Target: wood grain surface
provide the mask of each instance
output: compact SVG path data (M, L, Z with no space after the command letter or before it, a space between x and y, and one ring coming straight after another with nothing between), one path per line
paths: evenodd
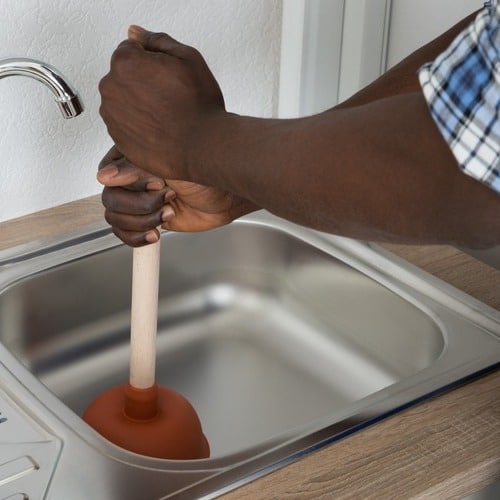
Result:
M396 415L225 495L226 500L255 499L398 499L416 498L435 499L458 499L477 491L500 477L500 371L496 371L436 398L420 404ZM500 311L500 272L451 247L445 246L409 246L384 244L383 247L494 308ZM96 196L0 224L0 249L6 248L101 220L103 215L100 199Z
M415 498L446 499L459 498L476 491L500 475L500 373L497 372L437 398L414 407L349 437L286 467L224 496L225 500L270 498L289 499L370 499L398 499ZM473 398L470 390L474 387Z
M44 237L63 233L74 228L97 222L103 219L104 210L100 200L100 195L91 197L58 206L54 208L45 210L19 218L13 219L0 223L0 250L18 245Z

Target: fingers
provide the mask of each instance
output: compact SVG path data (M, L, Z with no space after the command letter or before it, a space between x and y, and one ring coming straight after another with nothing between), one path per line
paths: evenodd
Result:
M159 222L160 214L150 214L142 216L137 216L126 214L122 214L106 210L105 213L105 219L111 226L115 235L119 237L124 243L134 247L158 241L159 233L157 229Z
M157 241L159 237L157 227L174 216L173 208L168 204L173 198L171 189L167 187L165 181L141 169L125 158L116 146L113 146L102 159L99 165L97 179L105 186L102 193L102 202L105 208L105 219L112 227L114 234L127 244L134 247Z
M102 195L102 201L105 208L105 219L112 227L114 234L127 244L134 247L157 241L159 234L157 227L171 220L175 214L173 208L168 202L171 198L170 191L165 189L159 191L139 192L117 187L104 187Z
M117 58L126 57L131 57L140 52L158 52L180 59L189 59L200 54L198 51L192 47L181 43L165 33L150 32L138 26L132 25L128 31L128 38L119 44L112 57L112 61Z
M125 231L116 226L112 226L112 230L115 235L126 244L132 247L138 247L153 243L154 243L158 240L160 236L158 230L154 229L146 233L138 232Z
M98 168L99 170L110 163L123 157L123 155L118 149L115 144L109 151L108 151L100 162Z
M102 194L102 201L105 208L117 213L135 215L144 215L157 213L161 209L164 204L165 190L153 191L136 191L118 187L104 187ZM155 225L159 225L160 219L157 219Z
M165 181L162 179L151 174L136 166L125 158L123 156L115 146L112 147L101 161L98 168L97 179L103 185L109 187L126 187L131 190L137 191L156 190L162 190L165 186Z
M128 39L139 44L144 50L152 52L162 52L176 57L183 58L188 54L191 48L179 42L170 36L164 33L157 33L151 32L137 25L131 25L128 30Z
M108 209L105 210L105 219L111 226L114 234L126 244L133 247L142 246L147 244L156 242L160 236L158 229L159 226L166 228L175 215L173 208L169 205L165 205L162 209L153 214L139 215L135 216L133 215L114 212Z

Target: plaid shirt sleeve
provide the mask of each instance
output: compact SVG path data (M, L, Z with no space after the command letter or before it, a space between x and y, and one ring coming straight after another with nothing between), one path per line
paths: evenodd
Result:
M419 80L433 118L452 151L461 169L467 174L475 178L500 193L500 4L500 0L493 0L486 3L484 8L469 27L457 37L447 50L434 61L423 66L419 71Z

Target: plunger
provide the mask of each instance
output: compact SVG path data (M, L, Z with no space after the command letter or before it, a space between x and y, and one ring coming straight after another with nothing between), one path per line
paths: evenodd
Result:
M110 441L123 448L147 456L168 459L196 459L209 457L209 445L203 433L199 418L191 404L179 393L155 383L156 335L157 326L160 249L160 241L143 247L133 249L133 259L130 358L130 371L129 382L109 389L96 398L87 409L83 416L84 420L98 432Z

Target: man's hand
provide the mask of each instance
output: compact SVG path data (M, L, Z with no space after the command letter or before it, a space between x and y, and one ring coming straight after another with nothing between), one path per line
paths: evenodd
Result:
M149 32L133 25L129 30L129 38L121 43L112 55L110 71L101 81L99 88L102 98L100 113L116 146L128 160L159 177L189 180L189 164L192 153L198 145L202 131L212 128L211 118L225 112L224 101L220 88L200 53L194 48L181 44L166 34Z
M114 234L127 244L134 247L157 241L159 235L157 229L160 226L165 229L176 231L204 231L224 225L245 214L258 209L255 205L228 192L186 181L166 180L150 174L131 163L114 146L99 164L98 179L104 186L102 198L105 209L105 218L112 227Z

